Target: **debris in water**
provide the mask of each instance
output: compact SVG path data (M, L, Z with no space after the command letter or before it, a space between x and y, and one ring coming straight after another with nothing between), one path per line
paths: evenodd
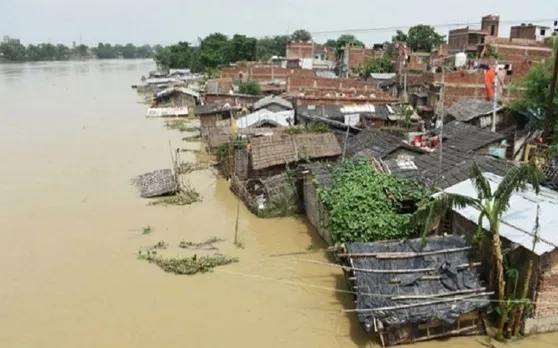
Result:
M165 205L163 206L170 205L177 205L181 206L186 205L202 201L200 194L192 188L187 187L183 187L175 195L158 198L150 202L149 205Z
M226 256L216 252L213 256L203 256L199 257L196 255L189 257L184 257L166 258L159 256L155 250L138 251L138 258L155 264L166 272L183 275L192 275L198 273L202 273L211 272L215 267L238 262L238 258Z
M143 174L132 180L138 189L142 198L149 198L167 195L176 193L178 191L179 187L177 180L171 169L162 169Z
M179 247L187 249L191 249L212 250L218 250L218 248L213 245L213 244L225 241L225 239L217 238L218 237L213 237L203 242L196 243L188 241L184 241L184 240L180 242Z

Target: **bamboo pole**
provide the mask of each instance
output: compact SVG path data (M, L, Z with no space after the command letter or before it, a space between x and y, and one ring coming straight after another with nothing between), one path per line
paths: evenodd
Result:
M411 258L421 256L426 256L458 252L469 250L472 248L470 247L464 247L460 248L457 248L440 250L423 252L386 252L364 253L346 253L336 255L342 257L350 257L354 258L365 257L374 257L380 259L388 259L407 258Z
M463 300L476 297L485 296L489 296L494 294L494 292L484 292L482 293L467 295L446 299L434 301L425 302L409 304L405 305L384 307L377 308L361 309L349 309L341 310L344 312L372 312L393 310L404 309L412 308L422 306L427 306Z
M442 276L422 276L414 280L423 280L421 281L428 280L437 280L442 279ZM402 279L394 278L390 280L390 283L395 284L400 283Z
M419 299L427 299L432 298L449 296L453 295L470 294L478 292L482 292L486 290L485 286L483 288L464 290L449 292L435 294L423 295L404 295L391 297L391 300L398 300Z
M386 274L399 273L411 273L428 272L435 271L439 269L439 267L426 268L408 269L390 269L386 270L370 269L365 269L357 268L346 266L336 264L303 259L298 259L298 261L323 265L326 266L341 268L347 270L357 271L367 273L382 273ZM455 266L458 268L466 268L472 266L479 266L483 263L479 262L469 263L462 264Z

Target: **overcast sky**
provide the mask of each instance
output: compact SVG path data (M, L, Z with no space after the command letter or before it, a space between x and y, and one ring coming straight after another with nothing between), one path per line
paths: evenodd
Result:
M331 37L338 37L341 32L356 29L407 27L417 24L429 24L468 23L472 26L480 26L480 18L486 14L500 14L500 36L509 36L510 21L516 21L539 20L538 24L552 26L553 22L547 19L558 19L558 0L470 0L466 1L444 0L401 0L397 1L373 0L240 0L236 1L224 0L95 0L0 0L0 36L7 35L20 38L23 43L51 42L69 44L73 41L95 46L98 42L145 44L169 44L179 41L193 41L212 32L221 32L228 35L239 33L254 36L286 34L301 27L311 32L340 31L336 33L313 35L316 41L321 42ZM353 33L367 45L391 39L394 30L372 30ZM446 36L448 30L459 26L441 26L436 29Z

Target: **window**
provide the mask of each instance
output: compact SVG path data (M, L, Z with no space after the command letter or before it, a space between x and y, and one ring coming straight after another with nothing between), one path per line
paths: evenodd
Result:
M544 29L540 29L540 34L541 36L545 36L546 32L546 30Z
M495 34L495 26L493 25L490 26L490 30L491 34L489 35L494 36Z

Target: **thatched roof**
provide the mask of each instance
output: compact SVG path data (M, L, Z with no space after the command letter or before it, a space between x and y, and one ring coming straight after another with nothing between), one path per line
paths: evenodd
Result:
M313 159L340 156L342 152L340 145L334 135L330 133L311 133L292 135L284 134L276 134L252 139L252 169L258 170L278 165L296 162L305 159Z
M133 180L133 182L137 187L142 198L150 198L175 193L178 189L178 184L174 175L171 169L162 169L140 175Z

